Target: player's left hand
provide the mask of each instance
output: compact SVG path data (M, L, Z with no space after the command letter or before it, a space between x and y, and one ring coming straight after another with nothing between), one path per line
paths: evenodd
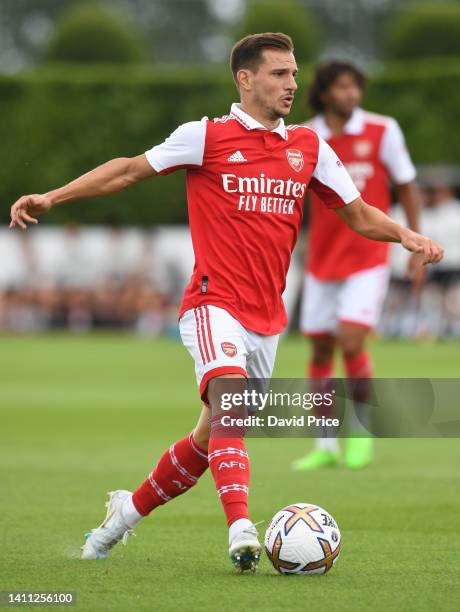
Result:
M438 263L442 260L444 252L441 246L429 238L415 232L408 230L401 236L401 243L403 247L414 254L418 254L421 259L421 263L424 265L431 263Z

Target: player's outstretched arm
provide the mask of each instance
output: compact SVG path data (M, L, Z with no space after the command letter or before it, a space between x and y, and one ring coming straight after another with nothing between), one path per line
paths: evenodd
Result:
M398 242L410 252L419 253L422 258L423 264L438 263L443 258L443 249L437 243L426 237L400 225L378 209L365 203L360 197L349 204L335 209L335 211L351 229L366 237L377 241Z
M38 223L36 216L46 212L56 205L69 201L112 194L120 191L142 180L157 174L143 154L132 158L119 158L113 159L92 170L69 183L59 188L44 194L33 194L21 196L12 206L10 213L11 217L10 228L18 226L25 231L27 224L34 224Z

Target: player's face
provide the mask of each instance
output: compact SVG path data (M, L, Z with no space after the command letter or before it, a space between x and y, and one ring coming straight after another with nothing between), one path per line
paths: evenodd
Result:
M323 94L322 99L325 106L325 110L344 117L349 117L357 106L361 103L362 97L362 91L352 73L343 73L330 85L327 91Z
M259 66L256 72L251 74L250 82L252 103L259 107L262 114L272 120L283 118L289 114L294 98L294 94L298 87L295 78L298 71L294 56L291 52L268 49L263 51L263 61Z

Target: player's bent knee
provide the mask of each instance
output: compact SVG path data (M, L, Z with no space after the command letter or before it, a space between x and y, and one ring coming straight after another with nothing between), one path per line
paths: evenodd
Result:
M193 439L196 444L202 449L207 451L208 449L209 440L210 436L210 430L205 431L201 430L197 430L197 428L195 428L192 435L193 435Z
M358 323L344 322L341 323L338 335L338 341L343 353L345 357L351 358L357 355L364 350L366 338L370 330L367 326Z
M366 334L363 329L363 333L359 334L349 334L345 333L340 335L339 339L339 343L343 353L345 357L353 357L357 355L364 350Z
M193 431L192 436L195 443L203 450L207 450L209 442L210 434L210 423L204 424L199 422Z
M208 445L210 436L210 410L208 406L204 405L200 414L200 416L194 429L192 435L193 439L198 446L204 450L207 450Z
M335 337L331 335L323 335L325 336L316 337L312 339L312 360L315 364L322 365L327 363L332 360L334 352L335 344Z

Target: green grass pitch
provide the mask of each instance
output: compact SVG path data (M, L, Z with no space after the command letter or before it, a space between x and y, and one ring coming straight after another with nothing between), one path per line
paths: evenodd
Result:
M289 463L307 450L309 443L299 439L247 440L252 462L251 514L254 521L269 520L276 511L288 503L305 500L325 507L336 517L342 532L342 553L335 568L328 575L309 578L277 576L265 557L256 575L235 575L227 557L227 529L209 472L192 491L161 508L139 526L126 547L118 546L106 562L80 562L78 555L84 532L98 524L103 517L106 490L136 487L168 444L191 430L199 410L192 361L179 343L114 336L67 337L48 336L33 338L2 337L0 363L0 471L1 475L0 590L77 591L77 611L188 610L198 611L295 610L460 610L460 477L460 441L455 439L409 440L377 440L377 459L369 469L353 473L342 468L301 475L289 471ZM421 344L381 342L372 346L377 376L459 377L459 343ZM281 342L276 375L288 377L302 376L307 351L303 339L294 336Z

